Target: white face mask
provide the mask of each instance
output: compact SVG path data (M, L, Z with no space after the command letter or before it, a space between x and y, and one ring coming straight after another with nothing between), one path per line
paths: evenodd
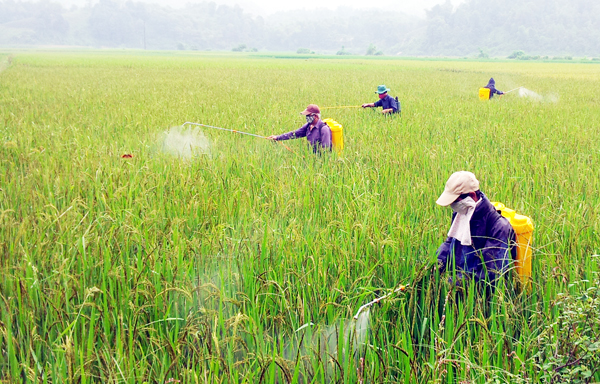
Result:
M476 206L476 203L470 196L462 200L453 202L450 206L453 210L455 212L458 214L467 215L469 208L473 208L473 210Z
M452 237L460 241L462 245L468 246L472 244L470 225L470 221L476 208L477 204L470 196L462 200L454 202L450 206L457 214L448 233L448 237Z

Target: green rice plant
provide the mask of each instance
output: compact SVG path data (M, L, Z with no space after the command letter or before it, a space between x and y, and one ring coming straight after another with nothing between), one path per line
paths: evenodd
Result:
M256 55L101 51L23 52L11 53L10 66L0 73L0 308L0 379L7 382L129 382L269 383L374 382L432 383L553 382L542 367L558 362L546 349L562 341L560 324L579 324L565 313L565 300L596 285L600 204L597 179L600 117L595 89L600 77L591 65L573 63L485 62L348 58L279 59ZM509 275L491 296L470 285L460 293L430 266L449 226L450 212L434 205L449 174L462 168L476 173L487 196L534 219L534 273L531 292L520 292ZM323 106L356 105L374 101L374 88L384 82L402 102L402 116L387 118L369 109L327 109L322 114L343 123L346 147L342 155L313 156L302 139L285 143L292 150L265 140L207 128L193 133L209 144L185 158L165 150L165 134L187 120L266 136L295 129L303 123L300 113L310 102ZM502 90L522 85L544 96L538 101L512 93L485 103L478 100L476 90L493 74ZM370 308L365 342L356 342L357 325L352 319L358 307L402 284L409 284L408 289ZM600 381L600 372L583 369L583 359L572 380ZM586 368L598 354L587 344Z

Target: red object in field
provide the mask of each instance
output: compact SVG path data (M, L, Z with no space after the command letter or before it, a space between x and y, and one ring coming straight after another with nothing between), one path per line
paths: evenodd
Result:
M131 154L124 154L120 157L125 158L133 158L133 155Z

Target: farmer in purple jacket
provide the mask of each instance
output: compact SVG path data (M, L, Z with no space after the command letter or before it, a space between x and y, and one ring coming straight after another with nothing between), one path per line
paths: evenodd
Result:
M484 88L486 88L490 89L490 94L489 98L491 99L492 98L494 94L502 95L505 93L501 91L500 91L495 88L495 80L492 78L491 77L488 83Z
M273 140L280 141L305 137L312 147L314 153L324 150L331 151L332 146L331 135L331 131L328 125L322 121L319 107L315 104L311 104L300 114L305 115L307 123L298 129L290 132L279 135L272 135L267 138Z
M455 271L457 284L470 279L476 282L485 281L493 288L498 278L507 271L512 261L516 256L516 247L512 246L515 241L515 233L509 221L498 213L494 207L483 193L479 189L479 182L473 173L465 171L460 171L451 175L446 184L444 191L437 201L440 206L449 206L453 209L452 222L446 241L437 249L437 259L440 272L450 269Z

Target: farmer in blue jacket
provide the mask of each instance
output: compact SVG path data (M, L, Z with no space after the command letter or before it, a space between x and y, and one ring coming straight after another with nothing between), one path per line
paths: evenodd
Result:
M362 105L363 108L372 107L383 107L382 114L396 113L400 111L400 106L398 101L394 98L388 94L389 89L384 85L379 85L376 92L379 96L379 100L374 103L366 103Z
M453 209L452 222L446 241L437 249L437 259L440 272L454 268L456 275L456 284L461 284L464 280L487 281L493 288L500 276L507 271L512 261L516 256L516 247L512 246L515 242L515 233L509 221L501 215L479 189L479 182L473 173L465 171L460 171L451 175L446 184L444 191L437 201L440 206L449 206Z
M280 141L305 137L315 153L325 150L331 151L332 147L331 134L331 130L327 124L321 120L321 115L319 107L314 104L310 104L301 114L305 116L306 120L306 124L296 130L279 135L272 135L266 138L276 141Z
M500 91L495 88L495 80L492 78L491 77L488 83L484 88L486 88L490 89L490 94L489 98L492 99L494 94L502 95L505 93L501 91Z

